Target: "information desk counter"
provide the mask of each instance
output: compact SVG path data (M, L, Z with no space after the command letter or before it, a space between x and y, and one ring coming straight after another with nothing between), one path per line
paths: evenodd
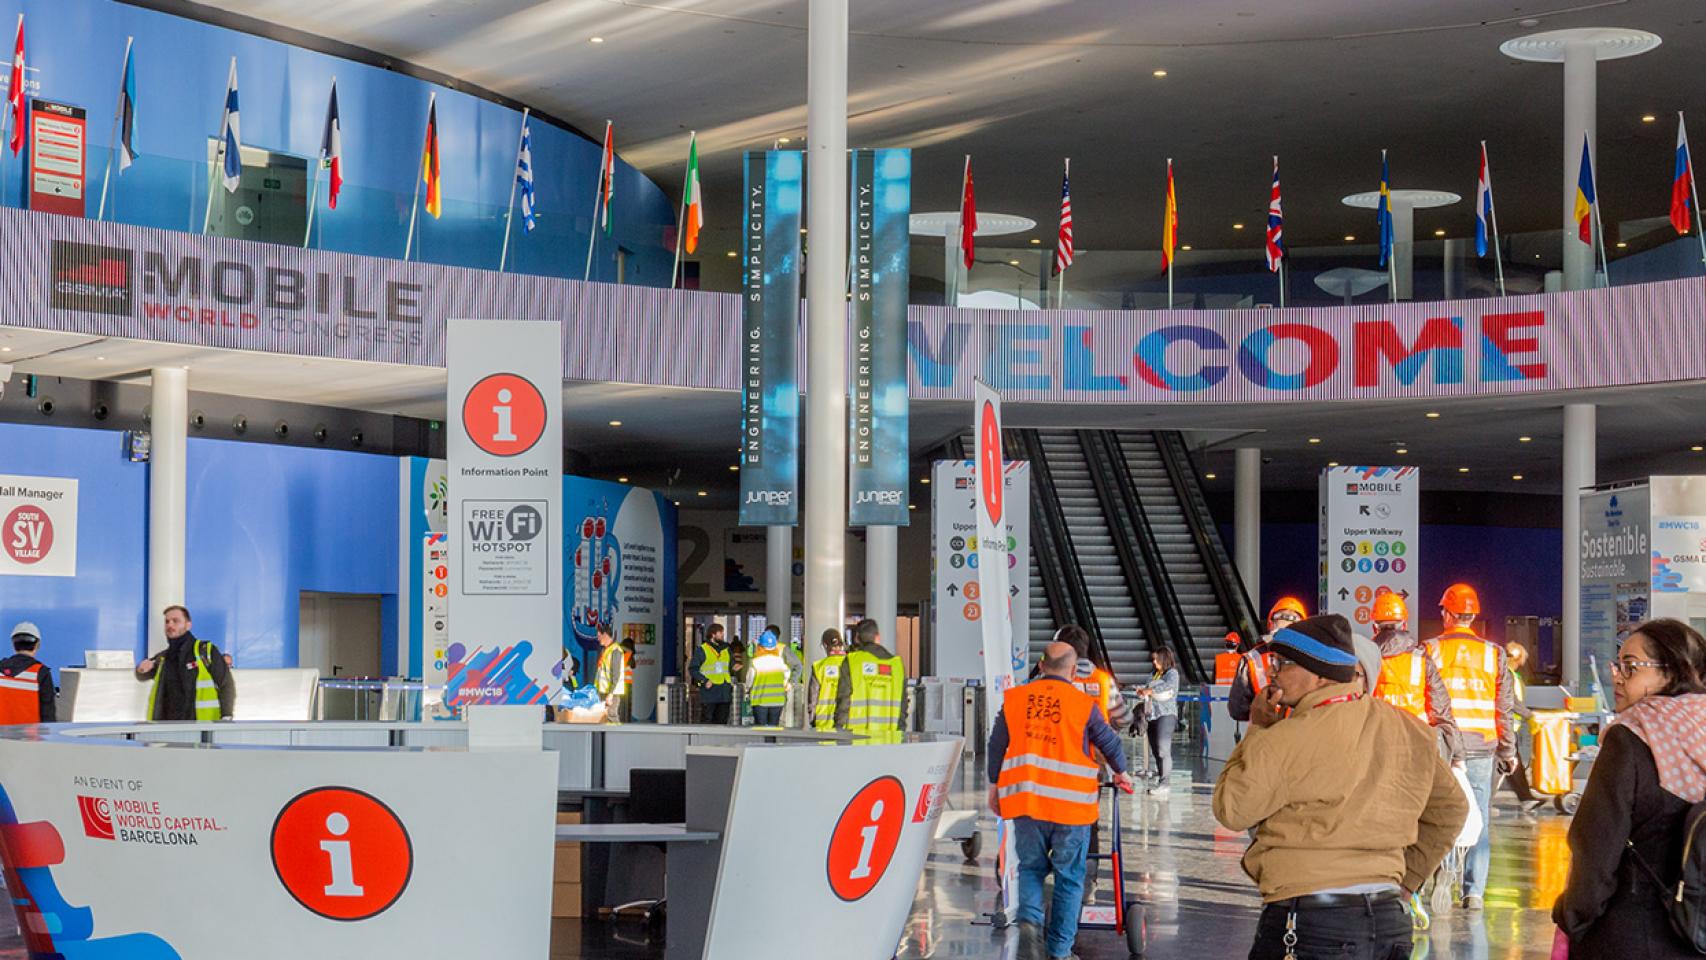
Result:
M855 743L807 732L724 727L543 725L544 750L468 750L463 724L228 723L224 724L66 724L0 727L0 858L29 951L73 960L423 956L548 957L555 845L562 829L586 845L648 844L667 851L668 958L794 958L811 944L835 943L838 957L887 960L899 941L961 747L960 738L924 736L891 743ZM612 798L628 793L630 770L685 770L685 823L558 826L560 797Z

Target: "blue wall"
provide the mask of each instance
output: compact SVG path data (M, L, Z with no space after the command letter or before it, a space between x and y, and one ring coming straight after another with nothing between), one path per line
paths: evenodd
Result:
M122 454L121 433L0 423L0 473L78 479L77 575L71 578L0 576L0 631L23 619L36 622L44 634L39 657L54 668L83 663L86 649L141 649L146 601L146 567L147 465L130 463Z
M331 79L338 79L345 183L337 211L326 211L323 193L316 216L323 249L401 258L430 92L437 91L445 214L437 222L422 214L417 246L421 260L462 266L496 268L514 166L520 114L500 105L406 76L242 33L107 0L0 0L0 30L9 62L16 15L26 14L26 59L42 96L88 109L89 217L94 216L111 141L114 107L127 36L135 35L139 161L121 176L114 172L108 215L123 222L176 230L200 231L207 193L206 139L218 135L230 57L238 57L242 143L301 156L318 156ZM539 227L524 236L517 216L509 268L518 272L581 278L602 145L536 120L532 126ZM629 248L627 282L667 286L674 250L662 246L675 211L660 189L632 167L619 163L615 185L614 240L601 236L593 279L615 281L615 246ZM7 162L3 194L11 204L20 196L21 163Z
M299 593L304 590L385 595L383 651L386 669L394 669L396 653L397 460L385 456L192 438L188 445L186 603L193 612L196 633L233 654L239 667L263 668L296 666ZM119 432L0 423L0 473L78 478L79 482L77 576L70 578L0 576L0 630L24 618L38 622L44 633L42 659L53 666L82 665L85 649L145 649L145 630L158 628L158 617L147 611L147 466L126 461Z

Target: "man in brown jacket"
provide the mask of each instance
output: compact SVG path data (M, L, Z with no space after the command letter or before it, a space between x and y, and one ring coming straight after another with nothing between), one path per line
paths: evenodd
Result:
M1365 695L1365 688L1353 682L1357 665L1350 625L1342 616L1314 617L1278 631L1266 646L1278 663L1272 684L1252 709L1252 730L1236 748L1216 785L1212 804L1218 821L1232 831L1254 830L1254 841L1242 861L1265 900L1250 960L1325 957L1383 960L1410 956L1411 924L1405 901L1437 868L1460 830L1469 806L1428 729L1391 705ZM1280 705L1293 712L1279 721Z

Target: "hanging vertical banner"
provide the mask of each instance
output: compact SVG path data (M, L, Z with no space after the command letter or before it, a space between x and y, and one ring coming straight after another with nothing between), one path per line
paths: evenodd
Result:
M563 633L561 326L555 322L451 319L447 328L448 386L448 522L450 527L448 577L450 623L443 705L452 711L473 704L544 704L560 684L552 672L560 658Z
M1010 557L1016 557L1007 535L1007 502L1001 426L1001 395L980 379L974 381L974 481L976 501L978 587L982 597L981 614L986 708L991 724L1000 712L1005 692L1013 685L1015 674L1024 669L1024 655L1013 642L1009 569ZM998 834L997 864L1000 887L1000 911L1011 917L1016 865L1012 833L1003 819Z
M852 526L909 524L908 495L909 440L906 323L909 276L910 149L854 150L850 159L850 270L853 311L852 371L849 380L849 522Z
M799 313L803 155L796 151L747 152L744 159L745 205L742 251L743 328L741 346L742 395L740 524L749 526L796 525L798 518L799 383L797 349Z

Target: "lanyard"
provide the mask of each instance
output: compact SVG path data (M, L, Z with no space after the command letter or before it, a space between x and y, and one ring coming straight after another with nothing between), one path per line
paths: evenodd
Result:
M1316 704L1316 707L1322 707L1352 701L1360 698L1363 694L1356 692L1351 692L1324 700Z

